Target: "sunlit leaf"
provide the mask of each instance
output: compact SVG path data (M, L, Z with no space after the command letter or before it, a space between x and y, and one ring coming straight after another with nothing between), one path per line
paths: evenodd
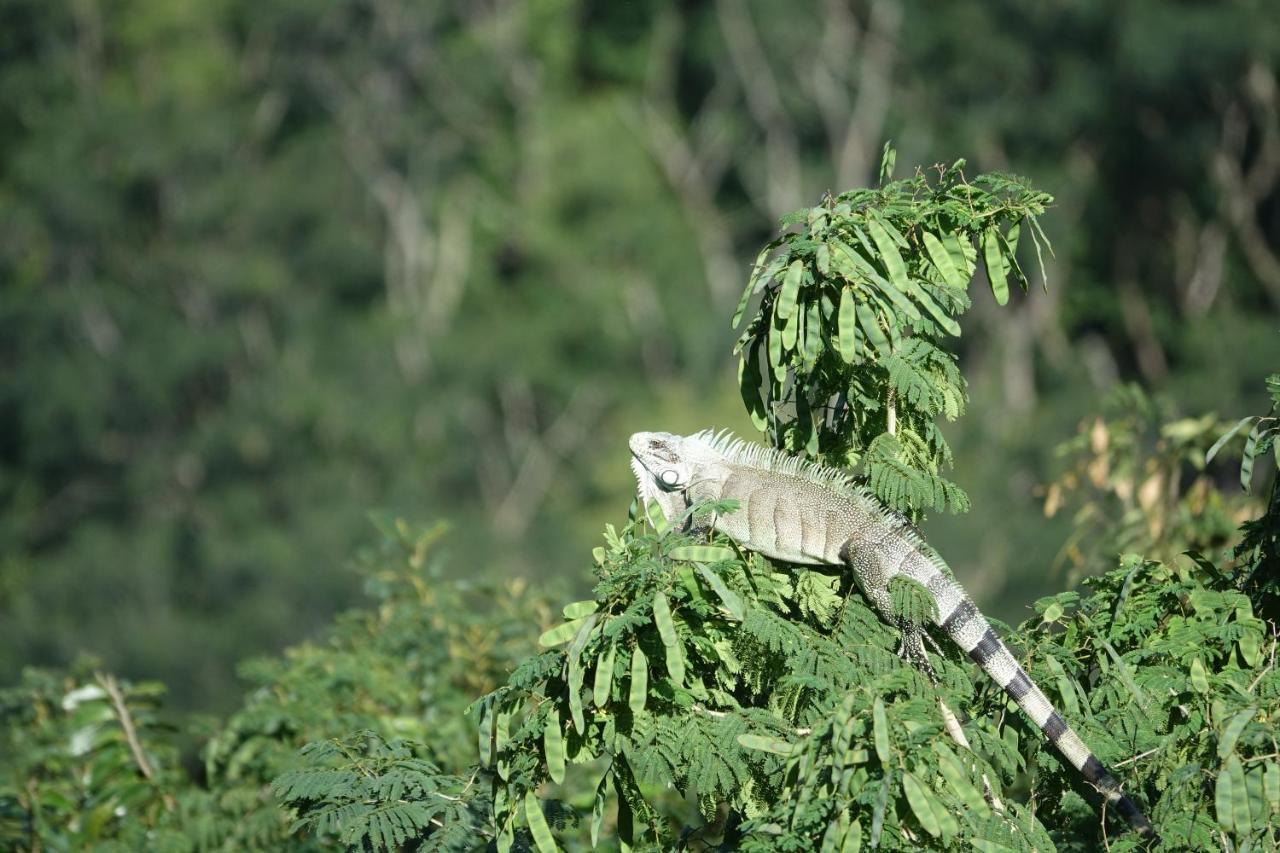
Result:
M780 290L777 299L777 313L780 319L789 320L795 313L799 291L803 276L803 263L799 260L793 260L788 267Z
M554 853L558 849L538 799L534 791L530 790L525 793L524 803L526 819L531 834L538 849L539 853Z
M1001 250L999 233L993 225L985 230L982 237L982 245L989 282L997 304L1002 306L1008 303L1009 295L1005 264Z

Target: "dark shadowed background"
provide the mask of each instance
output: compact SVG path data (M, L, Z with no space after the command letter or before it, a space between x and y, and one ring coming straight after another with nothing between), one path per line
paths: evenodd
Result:
M630 488L625 439L633 429L750 428L738 402L728 319L755 254L786 212L875 179L884 139L898 146L897 174L964 155L973 171L1016 171L1058 198L1043 222L1056 248L1048 290L1014 295L1013 311L998 311L982 289L957 350L973 394L969 415L951 427L958 463L953 477L974 499L967 517L931 519L925 530L984 608L1009 620L1066 579L1053 569L1070 520L1044 517L1038 487L1055 473L1054 451L1117 383L1134 380L1169 396L1181 413L1261 411L1261 376L1280 359L1280 21L1271 2L801 2L278 0L0 0L0 684L26 666L94 654L125 675L168 681L181 705L224 710L240 701L233 662L307 636L359 595L348 556L373 535L367 510L453 520L452 570L584 587L601 525L625 516Z

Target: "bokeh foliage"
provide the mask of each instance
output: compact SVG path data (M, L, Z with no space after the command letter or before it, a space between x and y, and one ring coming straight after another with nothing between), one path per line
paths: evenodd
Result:
M748 429L731 395L730 333L722 322L777 218L847 187L875 185L883 139L895 138L903 163L932 163L966 151L976 172L1011 168L1056 191L1049 275L1067 285L992 309L992 297L976 292L963 339L952 341L975 395L970 417L945 430L959 463L951 478L975 498L972 523L937 519L929 530L986 605L1011 618L1058 582L1035 569L1051 560L1068 525L1042 523L1030 489L1053 477L1052 451L1115 379L1139 379L1176 399L1183 413L1244 411L1279 349L1271 329L1276 302L1275 78L1280 46L1269 2L993 5L985 0L828 2L539 0L521 3L257 0L175 3L164 0L7 0L0 9L0 563L0 678L13 682L27 662L67 665L83 650L135 680L163 679L181 706L235 706L234 662L320 630L359 590L344 561L366 534L357 506L381 506L407 518L452 517L459 549L505 571L557 573L590 545L628 487L615 450L645 416L668 428L697 400L701 422ZM1004 524L998 543L977 533Z

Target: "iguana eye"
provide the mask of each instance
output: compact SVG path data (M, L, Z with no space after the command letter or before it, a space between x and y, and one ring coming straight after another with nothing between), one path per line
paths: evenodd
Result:
M679 481L679 476L678 472L672 469L667 469L662 472L659 477L662 484L669 488L675 487Z

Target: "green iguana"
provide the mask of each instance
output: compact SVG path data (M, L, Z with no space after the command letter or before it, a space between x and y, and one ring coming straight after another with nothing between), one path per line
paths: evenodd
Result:
M1072 766L1113 805L1143 837L1156 837L1148 820L1030 678L959 585L951 577L940 557L927 546L905 518L887 509L846 473L738 439L727 433L706 431L686 437L656 431L632 434L629 442L640 499L656 501L666 518L675 522L696 502L735 499L740 507L734 512L714 515L713 528L765 557L797 564L848 566L862 592L886 621L896 623L889 588L890 579L901 574L928 589L936 603L936 624L1014 700ZM919 626L903 625L903 650L931 674Z

